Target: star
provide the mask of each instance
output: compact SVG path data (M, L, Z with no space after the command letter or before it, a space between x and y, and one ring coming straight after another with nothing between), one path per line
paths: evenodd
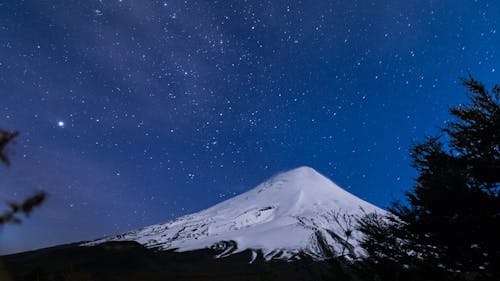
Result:
M64 121L58 121L57 124L58 127L63 128L64 128L65 124Z

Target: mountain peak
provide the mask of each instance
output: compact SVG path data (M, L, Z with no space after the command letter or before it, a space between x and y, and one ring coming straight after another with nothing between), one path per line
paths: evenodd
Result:
M292 179L295 178L299 178L301 179L306 178L310 179L317 178L324 178L324 176L322 175L314 169L308 166L301 166L296 168L280 173L274 177L288 178Z
M313 168L308 166L301 166L278 174L274 177L288 178L290 179L313 180L329 180L325 176L320 173Z
M356 217L368 212L386 212L373 205L360 199L341 188L312 168L303 166L277 175L246 192L197 213L187 215L163 224L154 225L120 235L99 240L89 243L94 244L108 241L125 240L134 240L148 247L185 251L211 247L222 251L221 256L249 249L263 254L266 259L275 258L291 258L300 253L305 253L320 259L324 254L321 243L330 244L334 252L356 256L360 252L356 239L345 238L346 229L352 229L352 238L359 236L353 225Z
M308 166L299 166L299 167L292 169L284 173L297 173L301 174L308 173L316 173L320 174L313 168Z
M284 193L301 192L302 195L308 195L324 201L331 200L338 197L342 197L347 194L352 195L312 168L307 166L303 166L284 172L278 174L261 184L254 189L262 189L260 188L281 190Z

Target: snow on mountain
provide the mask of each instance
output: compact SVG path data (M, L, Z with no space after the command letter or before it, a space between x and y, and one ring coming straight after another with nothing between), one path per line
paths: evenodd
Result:
M355 230L355 218L361 215L372 212L385 213L385 211L347 192L310 167L301 167L277 175L249 191L199 212L187 215L166 223L154 225L115 236L108 237L85 244L92 245L109 241L117 241L134 240L148 247L165 250L174 249L181 251L209 248L220 250L220 257L248 249L252 249L255 257L260 251L266 259L278 258L287 259L297 258L301 254L306 254L319 259L331 254L352 257L359 256L362 252L357 243L361 234Z

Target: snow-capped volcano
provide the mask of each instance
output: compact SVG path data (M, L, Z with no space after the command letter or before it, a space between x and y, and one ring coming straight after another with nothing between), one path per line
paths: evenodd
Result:
M315 258L322 258L330 254L354 257L361 253L357 241L361 236L355 229L356 217L371 212L385 213L385 211L347 192L311 168L301 167L277 175L259 185L253 189L202 211L181 217L172 221L147 227L115 236L103 238L85 245L92 245L108 241L117 241L134 240L150 248L169 249L183 251L207 248L219 249L222 256L248 249L252 250L255 257L260 251L266 259L279 258L289 259L302 254L307 254Z

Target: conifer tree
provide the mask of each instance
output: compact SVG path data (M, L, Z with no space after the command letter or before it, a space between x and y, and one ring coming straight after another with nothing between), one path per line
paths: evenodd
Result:
M461 82L468 90L470 103L450 109L451 115L455 118L442 131L444 135L437 137L429 137L423 142L414 146L411 151L414 166L419 174L412 190L406 193L407 202L394 204L390 209L391 215L385 218L369 215L360 220L360 229L366 235L362 243L368 254L362 263L365 270L383 280L498 280L500 276L500 200L499 196L500 178L500 87L496 85L490 93L482 84L470 76Z
M46 192L39 192L34 195L25 199L23 202L15 202L13 201L7 202L7 210L0 214L0 227L7 223L19 223L22 221L18 214L23 214L27 216L32 212L34 208L42 204L46 197ZM5 165L10 166L10 160L8 156L7 149L8 145L12 143L19 134L17 131L11 132L4 130L0 129L0 161Z

